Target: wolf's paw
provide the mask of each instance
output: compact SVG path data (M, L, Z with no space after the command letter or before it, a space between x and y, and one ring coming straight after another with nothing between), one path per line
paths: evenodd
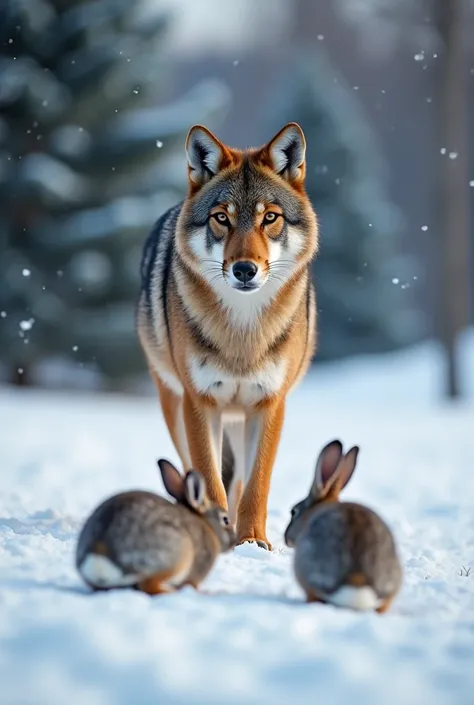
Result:
M241 545L245 543L256 543L259 547L272 552L272 546L267 539L263 540L252 537L245 537L240 539L236 545Z

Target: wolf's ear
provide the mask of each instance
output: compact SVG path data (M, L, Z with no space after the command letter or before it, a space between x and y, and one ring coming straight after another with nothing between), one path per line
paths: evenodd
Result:
M186 141L186 148L188 164L188 175L194 189L198 188L214 177L219 171L229 165L231 161L229 152L223 144L206 128L200 125L194 125L189 132Z
M266 162L277 173L295 186L302 184L305 177L305 161L306 141L301 127L296 123L290 123L283 127L278 133L263 149L263 155Z

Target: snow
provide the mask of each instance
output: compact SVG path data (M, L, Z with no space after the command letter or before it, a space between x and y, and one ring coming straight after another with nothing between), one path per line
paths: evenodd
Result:
M430 344L383 357L370 357L324 366L309 375L289 399L284 432L273 475L268 524L273 553L247 544L220 558L199 594L192 589L154 598L132 591L91 594L82 583L73 564L76 535L87 514L107 495L132 487L163 491L154 462L159 455L176 460L156 399L0 389L0 414L2 434L2 488L0 504L0 705L189 705L256 705L323 702L327 705L449 705L471 704L474 690L474 486L472 436L474 425L474 334L465 334L460 354L467 399L449 405L440 398L442 361L438 347ZM291 505L307 492L316 456L322 444L335 437L361 446L358 469L344 496L375 507L394 530L404 565L404 587L388 615L360 614L321 605L306 605L292 575L291 553L282 540Z
M34 324L35 320L34 318L29 318L31 319L27 319L20 321L19 326L21 330L25 332L31 330Z

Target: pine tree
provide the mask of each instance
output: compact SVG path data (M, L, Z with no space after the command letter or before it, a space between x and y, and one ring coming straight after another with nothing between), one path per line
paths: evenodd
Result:
M169 20L163 13L150 15L144 3L127 0L4 0L0 5L0 253L0 361L10 378L19 382L33 376L38 363L55 356L78 365L94 365L111 383L144 367L134 329L134 309L138 289L139 261L142 242L157 215L182 196L185 172L184 164L176 169L176 160L184 157L183 143L190 121L207 120L225 104L226 96L212 83L197 89L171 105L157 106L160 90L164 90L167 67L160 48Z
M307 139L307 191L318 215L320 224L320 253L312 269L317 293L319 318L318 361L362 353L373 353L387 351L418 340L421 334L420 315L413 305L409 289L413 282L414 264L407 256L403 261L396 257L396 242L401 222L399 214L387 197L384 168L379 158L375 141L356 101L349 91L333 80L333 71L321 53L310 52L297 56L280 83L276 95L268 104L268 115L274 131L290 120L300 122Z

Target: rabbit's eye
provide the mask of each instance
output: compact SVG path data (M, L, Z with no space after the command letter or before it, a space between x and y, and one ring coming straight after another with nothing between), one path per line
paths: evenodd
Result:
M226 515L222 515L221 517L221 521L224 526L228 526L229 524L229 520L227 516Z

